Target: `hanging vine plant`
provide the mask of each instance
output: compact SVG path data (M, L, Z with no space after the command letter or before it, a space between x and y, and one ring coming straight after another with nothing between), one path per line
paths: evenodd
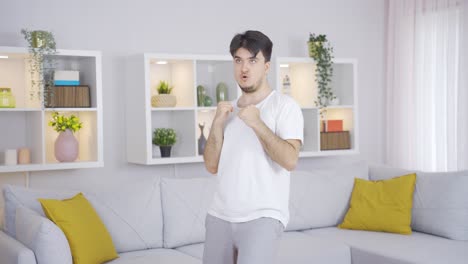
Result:
M53 81L53 72L55 68L55 61L52 55L56 54L56 45L54 37L52 33L47 31L37 30L31 31L27 29L22 29L21 32L28 44L29 56L28 60L29 64L29 71L31 75L31 87L29 91L30 99L32 100L36 99L40 101L42 106L48 106L53 95L52 91Z
M325 35L316 35L310 32L308 44L309 52L309 56L315 60L316 64L315 74L318 90L317 97L314 103L319 108L322 118L327 106L331 101L336 99L331 86L331 81L333 74L333 48L330 44Z

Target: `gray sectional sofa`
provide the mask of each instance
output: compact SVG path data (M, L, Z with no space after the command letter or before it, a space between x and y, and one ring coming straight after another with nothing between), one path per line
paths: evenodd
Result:
M432 263L468 264L468 172L440 173L429 173L417 172L417 178L412 221L413 235L402 235L377 232L336 229L347 211L355 177L377 180L403 175L406 171L379 166L369 166L363 161L349 161L326 168L294 172L291 177L290 221L281 239L277 263L375 264ZM95 193L84 190L43 190L13 186L5 186L3 192L5 203L5 216L4 231L0 233L0 264L67 264L72 262L68 244L60 230L51 222L45 218L37 198L68 198L82 191L96 210L109 231L120 257L109 264L201 264L205 228L204 220L216 182L216 177L181 179L157 177L149 179L141 179L131 184Z

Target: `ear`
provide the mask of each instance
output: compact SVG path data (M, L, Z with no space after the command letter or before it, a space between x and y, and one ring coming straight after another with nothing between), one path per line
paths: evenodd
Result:
M265 73L268 73L270 69L270 67L271 61L269 61L265 63Z

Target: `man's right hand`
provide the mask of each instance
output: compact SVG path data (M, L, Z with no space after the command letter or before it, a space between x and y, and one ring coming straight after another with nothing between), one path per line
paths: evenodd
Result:
M230 113L233 112L233 107L231 102L227 101L221 101L223 102L219 102L216 110L216 114L213 122L222 125L224 125Z

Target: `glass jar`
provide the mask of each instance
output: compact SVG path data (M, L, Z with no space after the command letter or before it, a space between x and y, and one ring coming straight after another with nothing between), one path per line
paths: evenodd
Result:
M0 108L14 108L15 106L15 99L11 92L11 88L1 87L0 88Z

